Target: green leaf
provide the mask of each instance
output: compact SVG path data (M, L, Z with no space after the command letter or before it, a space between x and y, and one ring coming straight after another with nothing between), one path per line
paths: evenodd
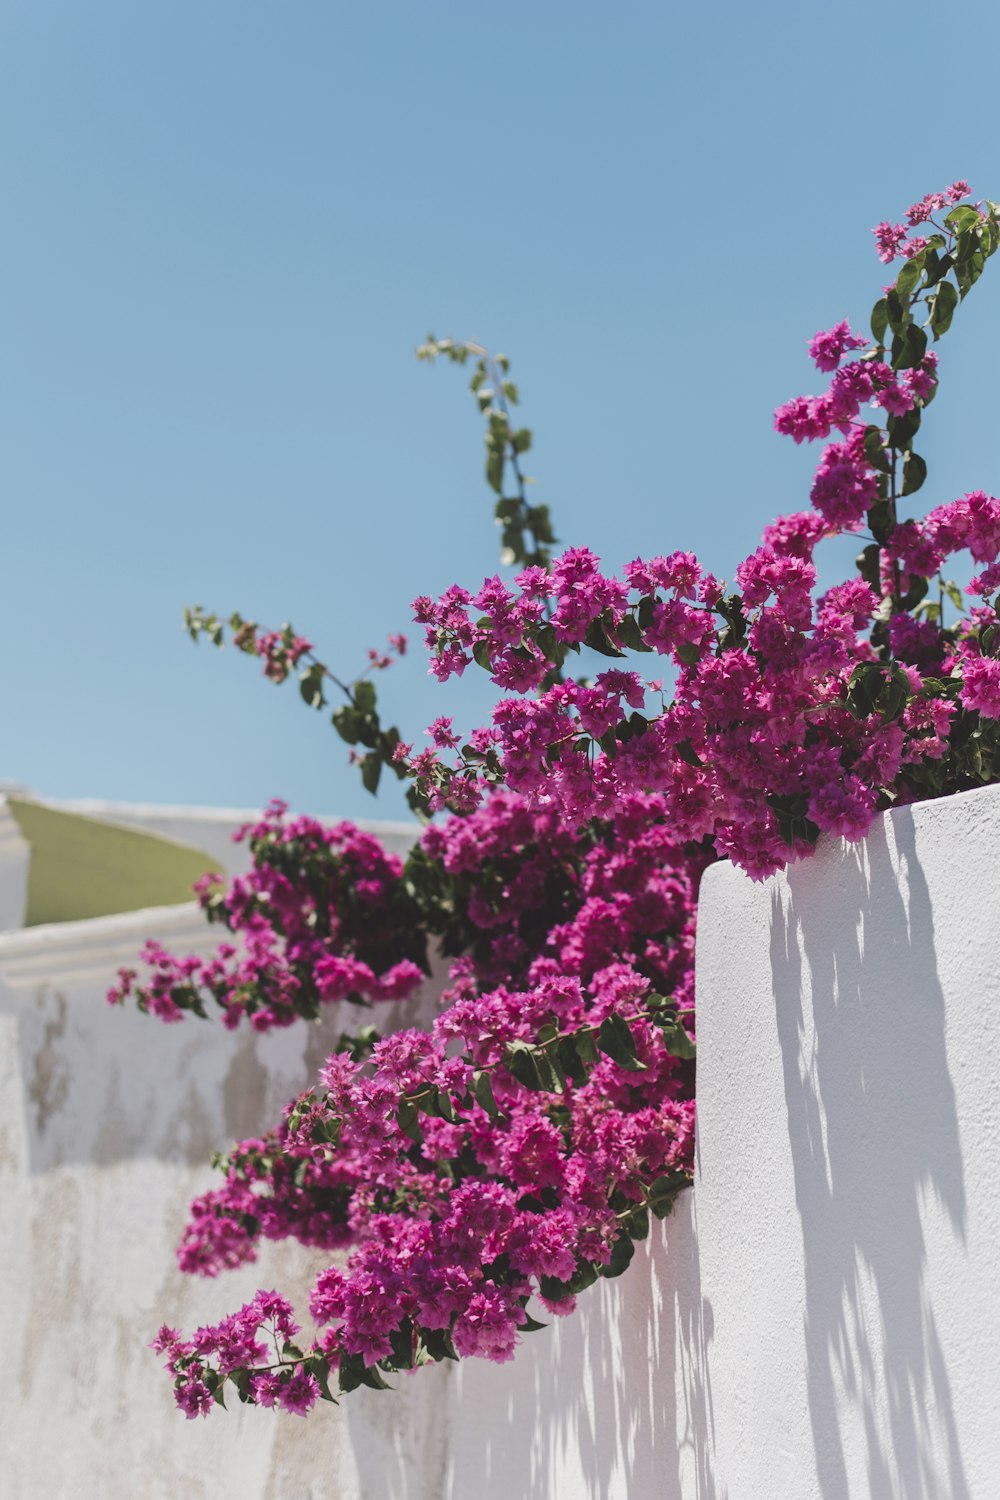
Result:
M573 1044L583 1066L589 1071L598 1061L597 1043L593 1030L588 1027L577 1032L573 1038Z
M413 1324L409 1318L404 1318L402 1324L397 1328L390 1330L389 1337L393 1352L393 1362L398 1369L413 1369L414 1356L413 1345Z
M488 672L492 672L491 646L489 641L480 639L473 646L473 658L480 667Z
M939 255L939 250L943 249L946 243L942 235L933 236L926 253L925 268L925 287L929 289L937 285L950 269L952 263L949 255Z
M539 542L554 543L556 539L552 528L550 511L547 505L528 506L526 515L527 523L533 532Z
M920 364L926 352L927 344L927 335L925 330L914 323L909 323L901 334L894 339L892 349L892 369L898 370L916 367Z
M686 1174L674 1173L658 1177L647 1190L647 1201L652 1212L661 1220L671 1212L679 1192L690 1185L690 1180Z
M341 1355L339 1365L339 1387L342 1392L350 1392L362 1385L378 1390L391 1389L382 1379L376 1367L366 1367L360 1354L349 1355L345 1353Z
M877 543L869 543L856 558L856 567L862 579L878 592L880 582L880 558L881 550Z
M895 284L897 293L900 297L909 299L922 277L925 255L922 251L906 262L899 273Z
M926 479L927 467L925 460L918 454L914 452L908 452L904 458L902 495L906 496L919 490Z
M458 1361L459 1357L454 1347L449 1330L434 1330L420 1328L420 1338L423 1345L434 1360L439 1362L446 1359Z
M909 448L913 438L921 425L921 409L916 405L901 415L888 415L886 429L890 446L900 450Z
M675 748L677 753L684 762L693 767L698 769L702 768L704 764L695 751L689 739L679 742Z
M884 685L884 669L875 663L861 663L852 670L848 685L848 707L855 716L861 718L869 716Z
M634 1243L627 1233L622 1233L615 1242L612 1251L611 1258L608 1264L600 1268L600 1275L609 1279L622 1275L628 1267L634 1255Z
M888 473L891 466L883 445L883 432L877 425L870 425L865 428L863 442L865 455L868 462L872 467L881 472Z
M886 499L881 499L870 507L867 513L867 518L870 529L877 542L884 543L892 532L895 524L891 508Z
M598 1032L598 1047L609 1057L620 1066L629 1071L646 1071L646 1065L637 1059L635 1041L628 1023L615 1012L604 1018Z
M522 1041L514 1041L506 1050L502 1063L512 1075L526 1087L534 1091L545 1091L545 1086L540 1076L535 1051L530 1045Z
M324 670L321 664L314 663L301 673L299 681L300 694L307 705L318 710L325 706L326 700L323 691Z
M679 1020L674 1019L661 1026L661 1033L665 1048L669 1054L679 1059L690 1059L696 1056L696 1045L684 1026Z
M315 1377L320 1387L322 1399L338 1404L330 1389L329 1381L330 1367L328 1359L321 1355L314 1355L306 1362L306 1366Z
M981 274L985 264L985 259L978 227L959 235L956 251L956 260L955 273L960 295L963 300Z
M588 1261L582 1260L577 1262L577 1267L569 1283L571 1293L576 1294L586 1289L597 1281L599 1273L598 1268Z
M900 601L901 607L904 611L912 611L924 598L928 592L929 586L929 579L916 575L910 575L910 588Z
M499 1107L494 1096L490 1074L486 1071L478 1070L473 1074L473 1094L480 1107L492 1118L496 1118L499 1113Z
M366 790L373 795L377 792L382 770L382 759L376 753L370 752L361 758L360 765L362 782Z
M455 1123L457 1118L455 1113L454 1104L450 1094L445 1090L437 1089L435 1097L435 1101L438 1115L449 1123Z
M361 717L353 707L345 704L337 708L332 715L332 722L339 735L349 744L353 745L358 742Z
M628 649L643 652L651 652L653 648L646 644L636 618L631 614L626 614L617 626L616 633L621 644Z
M532 431L524 427L513 432L510 439L514 452L519 455L526 452L530 449L532 441Z
M423 1135L418 1119L418 1112L415 1106L409 1099L403 1098L399 1104L396 1115L397 1124L402 1133L419 1145L423 1143Z
M883 344L885 335L888 325L888 311L886 298L882 297L875 305L872 310L870 323L872 334L877 344Z
M904 328L910 320L910 314L895 289L890 289L886 294L885 298L888 324L894 334L901 335Z
M978 227L981 222L979 214L974 208L967 204L961 204L951 209L945 217L945 222L952 230L958 234L970 229Z
M485 472L488 485L498 494L502 494L503 484L504 458L503 449L490 446L488 450Z
M593 620L588 628L584 640L584 644L602 655L616 658L620 658L625 654L610 641L601 620Z
M951 324L953 316L959 300L957 289L950 281L945 280L941 282L933 302L931 314L931 328L936 340L947 331Z
M364 714L370 714L374 712L376 705L376 688L370 680L362 679L354 683L352 691L355 707Z

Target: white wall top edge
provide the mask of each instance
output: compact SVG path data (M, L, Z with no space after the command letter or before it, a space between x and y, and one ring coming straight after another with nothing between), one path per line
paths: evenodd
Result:
M196 902L142 909L126 913L37 926L0 934L0 977L10 983L26 983L41 978L58 978L70 971L93 970L107 971L123 963L133 963L144 942L150 938L196 951L209 951L225 938L225 928L208 924Z
M945 797L923 800L893 808L878 816L864 839L853 841L857 847L863 848L867 839L878 835L880 828L893 837L893 831L906 823L914 822L922 829L930 828L937 822L947 823L951 837L959 838L963 825L989 818L1000 808L1000 784L951 794ZM719 861L709 866L701 878L700 903L712 885L720 881L743 881L750 878L728 861ZM817 854L837 843L850 848L848 841L823 835L817 846ZM792 870L801 869L810 862L808 857L788 867Z

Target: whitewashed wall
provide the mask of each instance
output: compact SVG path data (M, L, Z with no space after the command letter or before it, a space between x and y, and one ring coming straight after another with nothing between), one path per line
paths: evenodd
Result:
M23 925L27 907L27 891L30 862L30 850L10 809L5 796L0 795L0 932L18 929Z
M880 821L862 847L827 843L817 858L757 887L726 866L709 872L701 908L698 957L700 1158L697 1200L701 1282L714 1331L707 1363L714 1419L709 1455L713 1480L701 1493L738 1500L759 1495L846 1500L991 1500L1000 1494L1000 958L1000 788L895 811Z
M202 931L186 907L0 937L0 1260L15 1291L5 1321L7 1359L0 1367L1 1492L9 1497L230 1496L252 1500L966 1500L1000 1496L1000 1099L999 788L891 813L860 847L827 843L815 859L761 886L720 865L704 881L699 931L699 1153L697 1189L639 1251L626 1277L583 1295L577 1315L529 1338L512 1366L468 1365L401 1378L395 1395L361 1391L305 1422L246 1410L191 1424L178 1417L143 1345L161 1319L187 1326L218 1317L258 1284L305 1287L313 1259L272 1250L262 1268L207 1284L178 1276L170 1257L188 1198L211 1180L202 1163L212 1147L266 1123L323 1054L323 1035L303 1028L259 1039L203 1025L166 1028L99 1003L109 969L149 931L176 945Z
M132 1011L108 1008L103 997L118 964L133 961L144 937L155 937L177 952L205 951L211 932L193 904L0 934L0 1262L5 1290L0 1388L0 1493L4 1500L203 1500L339 1500L360 1497L357 1468L337 1412L325 1406L317 1418L277 1423L240 1409L208 1422L186 1422L174 1409L169 1382L146 1345L163 1320L190 1329L229 1313L261 1285L281 1288L305 1311L305 1294L324 1256L270 1245L257 1266L212 1282L180 1275L172 1257L190 1199L215 1183L208 1162L211 1151L277 1122L283 1104L311 1081L334 1036L358 1020L354 1007L335 1007L322 1027L301 1026L261 1036L192 1020L168 1027ZM433 1378L418 1394L411 1441L420 1451L432 1435L424 1408L433 1393ZM401 1022L427 1016L429 996L397 1008Z

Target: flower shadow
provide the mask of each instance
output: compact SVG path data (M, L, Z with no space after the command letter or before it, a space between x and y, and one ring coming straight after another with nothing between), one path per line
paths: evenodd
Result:
M849 1500L852 1476L864 1467L870 1494L912 1500L965 1500L969 1497L941 1337L925 1284L927 1252L923 1214L934 1199L960 1241L965 1236L966 1205L955 1093L946 1057L944 996L937 970L931 895L918 857L912 812L903 808L892 815L895 866L882 820L862 846L828 846L821 856L829 864L821 881L808 867L793 868L772 893L771 950L774 1001L805 1272L804 1340L816 1479L821 1500Z
M655 1227L622 1278L600 1284L581 1297L575 1313L524 1339L514 1362L500 1367L472 1359L448 1372L421 1372L404 1395L406 1410L370 1392L357 1392L345 1405L362 1500L510 1500L553 1500L727 1500L714 1482L711 1449L713 1419L707 1358L713 1332L711 1305L702 1297L692 1194L685 1195L669 1220Z

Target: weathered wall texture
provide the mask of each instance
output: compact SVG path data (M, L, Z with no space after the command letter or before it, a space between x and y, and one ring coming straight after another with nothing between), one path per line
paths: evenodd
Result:
M135 1500L245 1500L335 1500L359 1496L355 1463L334 1409L325 1407L317 1420L278 1423L239 1409L209 1422L185 1422L174 1410L168 1382L146 1345L162 1321L188 1328L219 1319L262 1285L288 1290L305 1313L305 1293L324 1256L270 1246L258 1265L214 1282L179 1275L172 1256L190 1198L214 1183L208 1162L211 1151L275 1122L284 1103L311 1080L333 1037L358 1019L334 1008L326 1024L258 1036L191 1020L168 1027L134 1012L109 1009L102 998L118 964L132 960L148 935L179 951L204 951L210 931L195 906L173 907L0 935L0 1260L4 1281L4 1357L0 1364L0 1492L6 1500ZM436 1382L424 1385L408 1442L435 1467L433 1423L424 1411ZM396 1012L413 1022L427 1006L419 997Z
M169 1029L99 1003L110 972L147 932L177 946L205 935L190 908L0 936L0 1255L8 1291L0 1398L3 1497L211 1497L215 1500L847 1500L995 1500L1000 1491L1000 1101L999 788L893 813L857 848L828 843L815 859L761 886L720 865L705 878L699 932L699 1176L696 1191L639 1251L627 1276L585 1294L576 1315L528 1338L514 1364L421 1372L392 1395L361 1391L305 1422L244 1410L189 1424L178 1417L143 1345L161 1320L188 1326L216 1318L259 1284L305 1288L314 1258L273 1250L258 1269L212 1283L190 1281L171 1267L186 1200L211 1180L203 1161L214 1146L266 1123L323 1053L323 1034L303 1028L258 1039L191 1022Z

